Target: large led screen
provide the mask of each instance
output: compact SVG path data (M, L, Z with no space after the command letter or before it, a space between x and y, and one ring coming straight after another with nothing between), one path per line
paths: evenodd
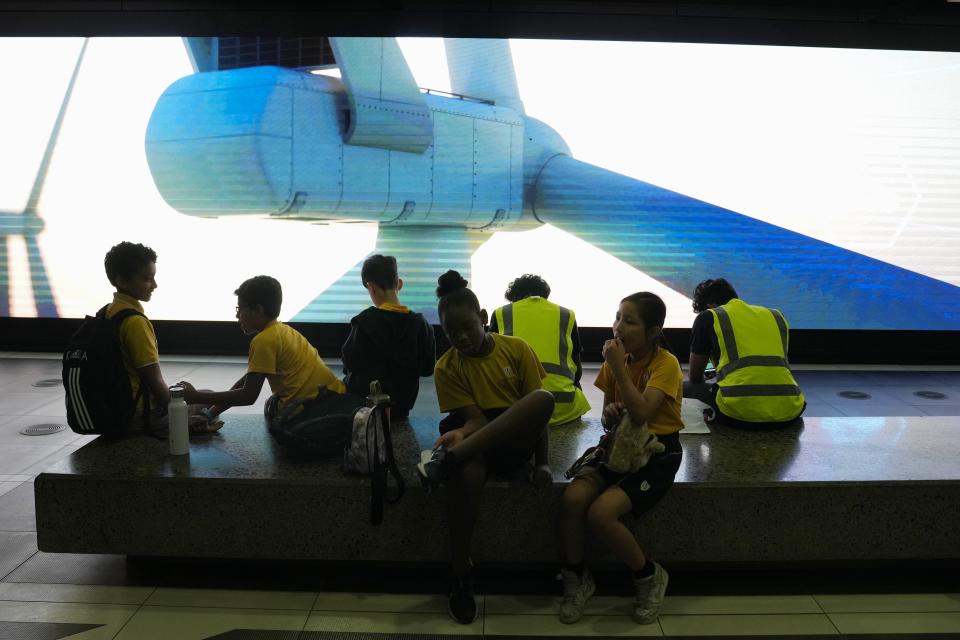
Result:
M225 69L220 39L211 38L0 39L0 316L82 317L111 299L102 259L109 246L127 239L156 249L159 286L146 310L153 319L232 320L237 284L256 273L274 275L284 286L283 321L344 322L370 303L359 280L359 263L372 251L397 255L404 284L401 300L435 318L435 278L449 267L462 271L488 310L501 305L508 281L524 273L540 273L552 287L551 299L576 311L581 326L609 326L621 297L641 289L656 292L667 302L669 327L690 326L692 289L704 278L727 277L746 301L781 309L794 328L960 330L960 53L629 42L359 38L329 38L326 63L304 66L267 64L264 57L236 55Z

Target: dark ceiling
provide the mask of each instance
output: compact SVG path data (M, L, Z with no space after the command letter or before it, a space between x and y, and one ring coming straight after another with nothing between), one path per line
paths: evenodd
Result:
M649 40L941 50L960 50L960 3L943 0L884 1L840 0L814 2L705 0L699 2L663 1L488 0L347 0L340 2L293 2L281 0L251 2L130 0L96 1L74 0L0 0L0 35L398 35Z

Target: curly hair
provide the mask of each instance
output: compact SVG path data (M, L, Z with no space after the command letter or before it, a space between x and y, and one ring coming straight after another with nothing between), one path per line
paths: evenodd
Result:
M531 296L537 296L547 299L551 291L549 284L543 278L538 275L532 274L525 274L510 282L504 294L505 299L511 302L516 302Z
M738 297L737 292L729 282L723 278L704 280L697 285L693 296L692 304L694 312L700 313L708 309L711 304L718 306L724 305L731 300Z
M117 286L117 277L129 278L145 266L151 263L156 263L157 255L153 249L142 244L124 241L112 247L105 256L104 261L105 272L111 284Z

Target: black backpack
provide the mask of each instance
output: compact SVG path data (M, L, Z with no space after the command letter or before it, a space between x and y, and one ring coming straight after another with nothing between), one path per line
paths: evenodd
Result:
M120 324L130 316L144 314L132 309L123 309L110 318L106 317L106 305L93 317L87 316L71 338L62 360L62 378L65 391L67 423L74 432L82 434L117 434L129 431L140 398L144 397L145 420L149 413L149 403L142 384L137 398L133 398L130 382L123 361L119 333Z
M360 395L335 393L321 386L316 397L291 401L281 409L277 409L278 401L274 394L265 405L264 411L269 431L280 444L298 452L321 458L340 456L351 437L354 413L364 405L364 398Z

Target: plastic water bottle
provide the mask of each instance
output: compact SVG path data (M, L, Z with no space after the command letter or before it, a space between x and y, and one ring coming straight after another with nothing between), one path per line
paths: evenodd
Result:
M176 456L189 454L188 408L184 398L184 389L180 387L170 387L170 401L168 407L168 429L170 453Z

